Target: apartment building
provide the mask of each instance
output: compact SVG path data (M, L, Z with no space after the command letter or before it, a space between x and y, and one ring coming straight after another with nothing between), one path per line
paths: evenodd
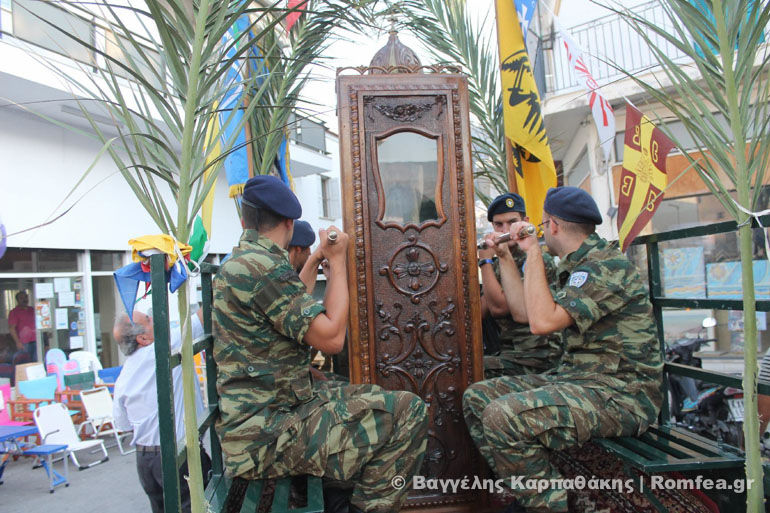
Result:
M120 49L108 43L108 29L56 5L28 0L1 0L0 9L0 216L9 234L32 228L7 240L8 250L0 262L0 364L10 362L15 350L8 328L8 313L16 306L15 293L26 290L36 311L37 356L39 361L47 348L58 347L66 351L81 348L97 353L105 367L120 364L120 357L112 341L111 332L115 314L123 309L113 284L112 271L130 262L128 239L159 232L109 158L102 158L71 197L65 198L94 160L103 143L89 136L90 126L52 66L67 73L96 73L99 66L104 66L103 58L47 29L33 13L91 40L120 59ZM341 225L339 179L338 137L320 121L293 115L290 136L290 166L296 192L303 206L303 217L317 229L332 224ZM228 186L223 172L216 186L209 261L216 263L237 243L241 230L233 200L228 197ZM109 117L93 114L102 131L117 133ZM80 127L85 132L77 133L57 126L56 121Z

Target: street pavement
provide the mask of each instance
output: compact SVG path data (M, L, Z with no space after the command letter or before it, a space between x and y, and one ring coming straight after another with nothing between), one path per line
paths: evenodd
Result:
M150 512L150 504L139 483L135 467L135 454L121 455L117 447L108 448L109 461L79 472L69 459L69 488L63 485L56 488L53 494L49 493L48 478L43 468L33 469L33 458L23 458L9 462L2 477L3 483L0 487L0 510L4 513L82 513L98 512L127 513ZM81 463L99 460L100 452L91 454L87 451L81 451L77 455ZM63 466L60 461L53 465L60 473Z

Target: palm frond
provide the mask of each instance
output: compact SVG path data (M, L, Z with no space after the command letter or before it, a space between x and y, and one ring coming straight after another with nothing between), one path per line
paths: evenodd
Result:
M661 0L665 19L647 20L626 9L613 8L644 40L658 62L664 82L657 78L650 81L636 74L625 72L652 99L675 116L681 123L704 158L697 157L663 126L675 144L697 169L707 187L739 224L745 330L744 369L746 463L747 479L760 482L762 475L759 451L756 393L756 358L757 342L751 232L749 213L756 209L770 160L770 123L768 119L770 96L767 71L770 60L770 52L764 41L764 30L770 21L770 3L757 0L710 0L705 9L687 0ZM760 511L763 499L761 486L747 492L747 511ZM686 65L668 58L666 45L676 48L692 62ZM729 193L737 191L737 200ZM724 127L719 119L728 121ZM656 45L655 39L664 43Z
M488 180L497 191L507 190L507 169L501 93L496 42L492 38L495 33L493 20L485 19L475 22L470 18L465 0L405 0L395 6L408 17L408 27L424 44L438 62L459 65L467 71L469 99L473 135L473 153L474 175ZM477 186L476 195L486 203L490 200Z

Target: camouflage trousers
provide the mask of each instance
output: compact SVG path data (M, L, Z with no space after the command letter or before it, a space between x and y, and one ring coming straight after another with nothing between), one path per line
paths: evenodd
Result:
M251 477L256 478L307 474L322 476L329 481L353 485L351 503L366 512L398 512L406 497L410 487L394 488L390 481L396 476L402 476L408 484L419 470L427 444L427 406L418 396L406 391L387 391L376 385L349 385L338 382L315 382L316 395L326 401L299 423L280 435L274 443L259 448L252 456L258 464Z
M522 476L526 479L560 479L561 475L549 459L549 451L562 449L581 444L593 437L630 436L638 433L641 420L630 412L614 404L609 397L618 392L590 381L558 381L556 375L528 375L516 377L503 377L475 383L465 390L463 401L464 416L475 444L498 478L508 481L511 477ZM513 493L522 505L536 511L567 511L567 491L562 489L550 488L539 495L537 490L512 489Z
M517 361L516 356L501 350L499 355L484 355L484 373L485 379L490 379L505 376L515 376L531 374L538 374L544 372L546 369L523 364Z

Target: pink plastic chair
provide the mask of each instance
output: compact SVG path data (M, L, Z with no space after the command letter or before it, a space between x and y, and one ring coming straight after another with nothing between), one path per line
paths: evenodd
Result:
M8 412L8 402L10 399L10 387L9 383L4 385L0 386L0 426L22 426L31 424L31 422L23 422L10 420Z
M53 348L46 353L45 359L46 371L49 376L55 375L57 378L57 391L61 391L64 387L63 382L64 366L67 361L67 358L65 354L61 349Z
M80 373L80 363L76 360L69 360L63 363L63 370L62 375L71 375Z

